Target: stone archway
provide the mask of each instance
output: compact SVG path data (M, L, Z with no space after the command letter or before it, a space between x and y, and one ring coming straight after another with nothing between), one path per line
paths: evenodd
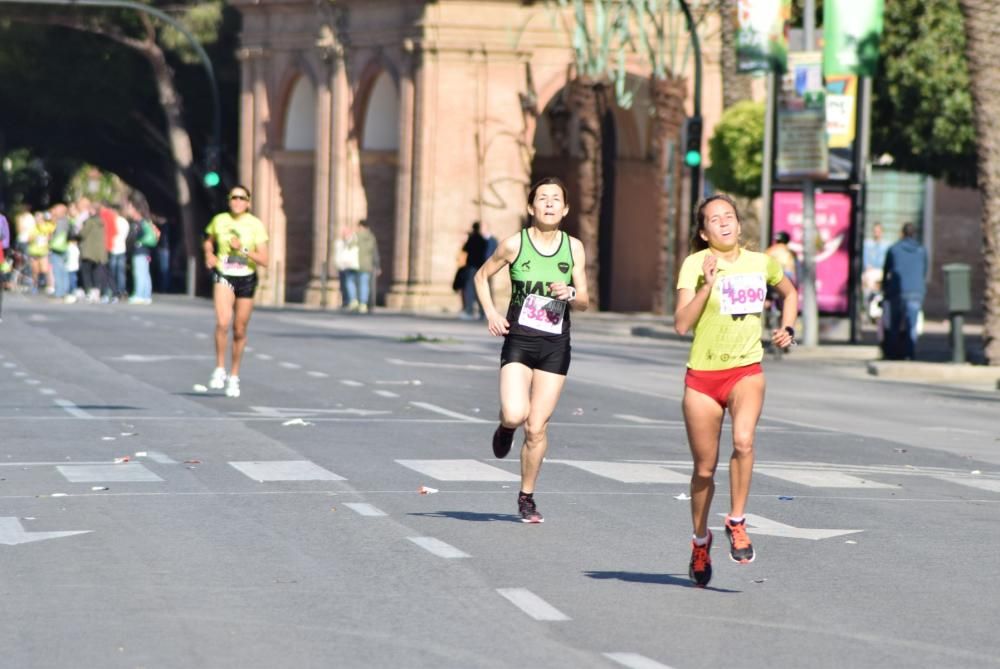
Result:
M274 152L274 163L281 213L285 229L283 267L277 271L279 276L284 276L284 302L303 303L314 272L314 205L316 146L316 88L307 76L299 75L289 84L281 127L281 147Z
M376 282L376 302L384 304L386 295L393 283L393 261L395 249L396 201L399 156L400 98L397 85L392 75L384 68L373 68L364 80L359 132L360 179L367 204L367 218L369 226L377 239L382 271Z

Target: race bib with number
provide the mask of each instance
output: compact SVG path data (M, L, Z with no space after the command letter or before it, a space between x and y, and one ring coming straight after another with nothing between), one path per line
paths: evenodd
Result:
M530 294L525 297L518 320L519 325L528 327L553 334L561 334L566 303L553 298L534 294Z
M724 275L719 276L720 286L720 313L728 315L738 315L755 313L759 314L763 311L766 294L766 283L764 273L747 273L746 274Z
M244 256L229 255L222 258L222 273L234 276L243 275L252 273L248 265L248 258Z

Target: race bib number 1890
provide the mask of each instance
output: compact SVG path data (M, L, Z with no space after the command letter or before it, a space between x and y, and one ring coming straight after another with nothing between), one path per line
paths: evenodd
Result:
M723 275L719 277L720 283L720 310L722 314L735 315L759 313L763 311L766 294L766 284L764 275L759 273L747 274Z
M528 294L523 302L518 322L521 325L553 334L562 334L563 317L566 306L565 302L541 295Z

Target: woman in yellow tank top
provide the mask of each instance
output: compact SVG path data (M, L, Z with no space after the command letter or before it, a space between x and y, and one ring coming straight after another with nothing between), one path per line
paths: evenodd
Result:
M765 382L760 363L764 353L761 344L761 318L768 285L775 287L783 299L781 326L770 334L773 345L786 349L794 343L794 325L797 315L797 292L774 258L739 247L741 224L735 204L727 195L716 194L703 201L697 211L698 230L692 246L699 249L685 260L679 274L674 327L679 334L694 333L688 364L682 407L694 466L690 491L694 531L689 575L696 585L705 587L712 575L710 552L712 537L707 525L714 488L714 476L718 461L723 420L727 408L733 420L733 450L729 463L731 508L724 527L730 542L730 559L741 564L754 561L755 551L746 532L744 515L752 475L755 431L763 405Z

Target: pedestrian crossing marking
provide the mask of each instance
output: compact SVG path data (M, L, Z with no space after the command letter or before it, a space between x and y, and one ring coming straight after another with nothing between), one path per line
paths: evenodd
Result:
M113 482L117 483L130 482L162 482L163 479L140 463L123 463L115 464L58 465L57 470L68 482Z
M569 621L571 618L534 593L524 588L498 588L497 592L529 616L537 621L550 622Z
M343 505L362 516L373 517L383 517L387 515L385 512L370 504L366 503L352 503L348 502Z
M346 479L308 460L293 460L289 461L232 461L227 463L254 481L342 481Z
M429 460L408 460L395 460L398 464L440 481L485 481L508 482L520 481L520 476L473 459Z
M431 537L408 537L408 540L435 555L442 558L451 559L468 558L472 556L451 545L438 539Z
M1000 480L996 479L975 478L951 476L933 476L934 479L969 487L994 492L1000 492Z
M563 464L586 471L593 474L625 483L655 483L686 484L690 482L690 475L676 472L658 464L598 461L558 460L554 459L546 462Z
M836 471L813 471L757 465L754 469L754 473L780 479L792 483L809 487L826 488L841 488L896 489L902 486L877 482L870 479L861 478Z

